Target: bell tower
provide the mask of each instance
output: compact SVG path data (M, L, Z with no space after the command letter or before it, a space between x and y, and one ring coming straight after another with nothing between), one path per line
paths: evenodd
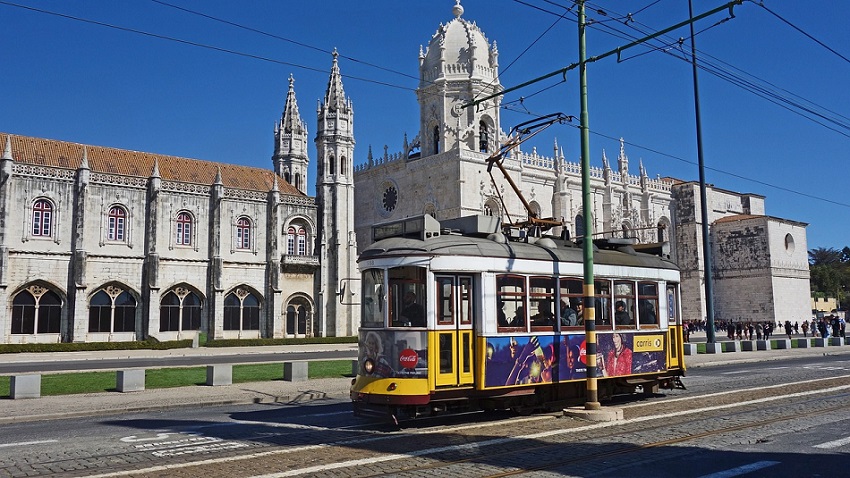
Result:
M319 329L315 334L323 336L348 336L356 334L359 318L355 313L359 295L359 274L356 264L357 255L354 228L354 212L353 152L355 143L353 132L353 109L351 101L345 97L338 62L338 53L334 49L332 68L325 96L318 106L317 112L318 120L315 142L317 150L317 168L316 199L318 207L319 243L317 248L320 252L321 274L316 286L316 296Z
M274 171L306 196L307 180L307 175L309 160L307 152L307 128L300 116L294 90L294 78L290 74L289 81L289 86L283 113L280 122L275 124L274 132L275 146L273 158Z
M461 18L464 11L459 0L453 8L454 19L440 26L429 42L427 49L420 48L419 59L420 82L416 92L420 109L420 130L421 156L425 157L451 150L463 150L492 153L498 144L500 97L495 97L474 107L461 107L472 100L497 93L503 90L498 78L498 51L495 41L491 46L481 29L474 23Z

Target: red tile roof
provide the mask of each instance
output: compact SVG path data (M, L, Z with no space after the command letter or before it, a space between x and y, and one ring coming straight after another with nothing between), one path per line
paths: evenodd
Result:
M272 187L275 174L271 170L171 156L75 143L39 138L0 133L0 152L5 148L7 137L11 136L11 154L16 163L75 169L80 168L84 147L91 172L150 178L155 162L157 162L162 180L208 185L213 185L219 167L223 185L228 188L259 191L269 191ZM278 189L282 194L304 196L301 192L278 176Z

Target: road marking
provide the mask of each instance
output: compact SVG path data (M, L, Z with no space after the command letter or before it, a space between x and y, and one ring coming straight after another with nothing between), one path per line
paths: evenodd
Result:
M850 443L850 436L845 438L841 439L823 443L818 445L814 445L814 448L826 449L830 449L839 447Z
M769 467L774 466L780 463L776 461L760 461L728 470L722 471L699 477L700 478L729 478L738 476Z
M744 374L748 374L753 373L749 370L745 370L741 371L736 371L728 372L724 372L720 375L729 375Z
M38 441L20 442L0 444L0 448L4 448L20 446L39 445L37 444L55 443L59 441L54 439L52 440L44 440Z
M722 410L757 404L767 403L779 400L825 394L850 389L850 384L828 388L782 395L776 395L759 399L707 407L675 411L666 414L647 416L613 422L601 422L574 428L545 431L523 436L500 438L465 444L414 451L407 453L327 464L316 467L296 469L277 474L259 475L264 478L275 478L307 473L314 468L318 471L326 471L367 463L374 463L416 456L422 456L448 450L475 449L508 442L532 440L585 431L664 419L710 411ZM202 466L293 453L303 453L307 451L326 448L330 446L344 446L348 443L361 445L367 442L389 439L397 439L400 435L394 434L370 438L356 438L352 440L267 451L231 457L216 458L180 464L164 465L132 470L121 471L88 476L91 478L98 478L153 473L192 466ZM482 425L476 424L445 429L427 430L421 434L450 432L454 429L463 429ZM545 419L551 417L529 417L535 419ZM488 425L498 425L498 423L492 423Z

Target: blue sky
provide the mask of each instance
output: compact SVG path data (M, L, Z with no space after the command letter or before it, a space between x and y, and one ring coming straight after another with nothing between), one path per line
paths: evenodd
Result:
M365 162L370 144L375 155L401 151L405 132L411 140L419 132L416 96L419 45L426 45L440 23L452 20L453 0L398 0L287 2L283 1L103 0L73 1L0 0L0 132L270 168L273 149L273 125L281 116L290 73L294 76L299 107L313 140L317 103L326 88L333 48L338 48L345 89L355 108L355 165ZM696 24L699 61L739 78L728 81L701 69L699 81L707 181L719 188L765 195L767 215L808 223L808 248L850 246L848 181L850 37L846 32L850 1L818 3L764 0L764 7L750 1L734 8L734 19L714 25L729 15L721 12ZM698 180L692 66L655 43L653 48L636 47L588 66L588 96L592 164L601 165L602 150L613 160L622 136L634 172L640 159L651 177L658 175ZM576 15L565 12L568 0L463 0L464 18L476 21L490 40L498 43L502 85L509 88L578 61ZM587 52L592 57L688 18L686 0L610 1L588 2L588 17L599 21L587 34ZM554 111L579 117L578 73L572 70L565 79L547 80L506 96L511 109L502 111L502 128ZM579 130L567 125L551 128L531 141L542 154L550 155L555 137L569 160L579 161ZM695 15L721 5L721 0L694 0ZM674 53L676 38L689 36L686 27L664 37ZM743 88L741 78L775 99L771 102ZM315 179L315 150L311 152L311 184ZM14 5L49 11L79 19L61 17Z

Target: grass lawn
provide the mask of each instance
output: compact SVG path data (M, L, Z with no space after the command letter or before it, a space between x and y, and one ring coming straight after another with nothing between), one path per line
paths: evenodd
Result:
M41 389L41 396L80 394L112 391L116 390L116 371L107 372L89 372L42 374ZM145 388L151 389L187 386L206 385L206 367L188 367L186 368L163 368L146 370L145 379ZM283 363L268 363L264 364L233 365L232 378L234 383L238 383L279 380L283 379ZM333 360L331 361L316 361L308 363L308 377L312 379L351 376L351 360ZM9 376L0 376L0 398L9 398L11 393Z

